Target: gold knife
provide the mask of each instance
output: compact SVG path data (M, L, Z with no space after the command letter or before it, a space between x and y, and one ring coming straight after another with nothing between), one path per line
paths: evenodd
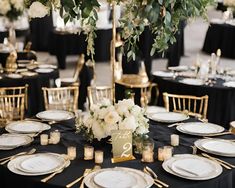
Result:
M231 170L229 169L233 169L232 168L225 164L221 162L220 162L214 158L213 158L209 156L205 156L202 152L202 156L203 156L219 164L225 168Z
M226 165L231 166L229 167L235 168L235 165L234 165L230 163L215 157L213 157L205 153L202 153L203 156L212 158L220 162L225 164Z

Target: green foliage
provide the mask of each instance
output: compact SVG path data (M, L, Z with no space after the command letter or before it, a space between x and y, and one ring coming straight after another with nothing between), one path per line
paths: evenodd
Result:
M210 4L214 2L214 0L106 0L111 3L123 4L124 10L119 22L122 29L122 37L128 50L127 57L135 59L138 49L136 44L145 27L149 27L155 37L151 52L152 56L156 51L163 52L168 48L169 44L175 43L175 38L174 36L177 31L180 20L185 20L192 17L201 16L206 17L206 7ZM88 47L88 55L89 53L92 57L94 53L94 41L96 26L96 22L98 18L97 13L99 6L100 6L98 0L61 0L60 14L64 19L65 23L74 19L81 19L87 35ZM52 5L54 0L37 0L48 6L49 1ZM29 4L36 0L24 0Z

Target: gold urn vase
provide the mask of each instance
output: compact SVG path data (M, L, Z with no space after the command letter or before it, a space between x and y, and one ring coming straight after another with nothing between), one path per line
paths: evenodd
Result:
M8 73L14 73L17 69L18 66L16 61L17 57L17 53L14 51L15 52L11 52L7 58L5 67L5 71Z

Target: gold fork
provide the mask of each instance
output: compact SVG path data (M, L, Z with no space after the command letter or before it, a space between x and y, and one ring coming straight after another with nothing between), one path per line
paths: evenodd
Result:
M153 183L159 188L162 188L163 186L155 181L155 178L154 179L153 177L154 181ZM144 167L143 171L147 174L152 177L152 176Z
M72 187L72 186L80 181L92 171L92 169L85 169L85 170L82 176L81 176L70 183L66 185L66 188L68 188Z

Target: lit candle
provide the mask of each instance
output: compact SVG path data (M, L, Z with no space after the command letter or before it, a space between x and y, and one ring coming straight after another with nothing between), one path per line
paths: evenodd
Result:
M158 159L159 161L163 161L164 159L164 148L160 147L159 149L158 147Z
M144 162L148 162L149 163L154 162L154 152L149 150L144 150L142 153L142 161Z
M94 147L90 146L85 146L84 149L84 160L92 160L94 156Z
M67 153L69 160L74 160L76 157L76 147L70 146L67 148Z
M178 146L179 144L179 135L173 134L171 136L171 145L174 146Z
M60 132L57 130L56 130L50 133L50 143L54 144L58 144L60 141Z
M99 150L96 150L95 153L95 163L99 164L103 163L103 151Z
M48 145L48 135L46 134L41 134L40 137L40 141L41 145Z
M172 154L173 150L172 152L173 148L174 147L168 146L164 146L164 160L166 160L172 157Z

